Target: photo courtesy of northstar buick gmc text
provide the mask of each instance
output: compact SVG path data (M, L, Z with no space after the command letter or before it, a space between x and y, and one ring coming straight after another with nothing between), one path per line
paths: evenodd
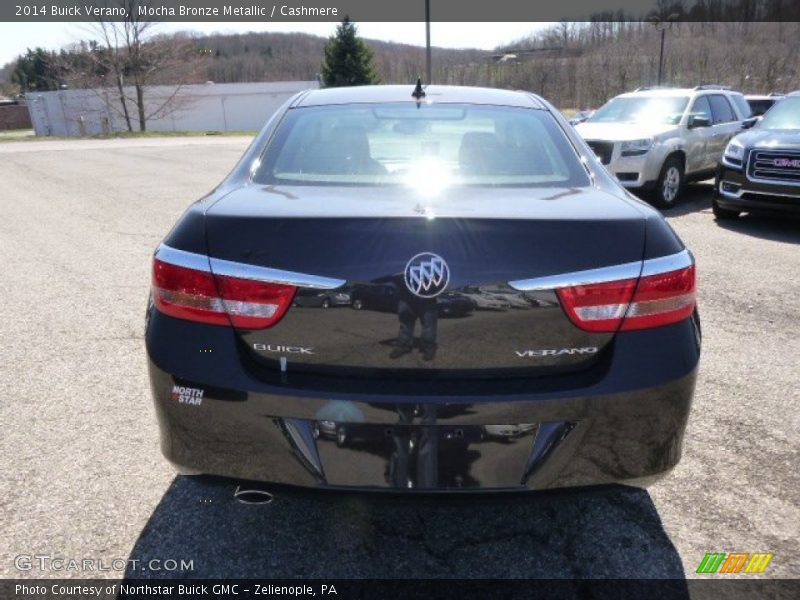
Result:
M701 340L692 255L657 210L627 193L557 110L531 93L417 84L323 89L298 93L271 118L229 176L208 195L191 205L154 252L146 331L149 371L164 455L180 472L324 488L397 491L532 490L616 483L646 486L678 463L697 374Z

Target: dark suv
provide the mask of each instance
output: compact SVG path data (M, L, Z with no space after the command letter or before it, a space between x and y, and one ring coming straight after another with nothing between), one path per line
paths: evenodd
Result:
M743 211L759 210L800 212L800 92L794 92L771 108L751 129L734 137L726 148L718 168L712 211L717 219L736 218Z

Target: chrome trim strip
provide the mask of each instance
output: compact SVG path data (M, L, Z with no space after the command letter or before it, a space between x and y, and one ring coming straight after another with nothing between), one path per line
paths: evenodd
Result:
M509 286L519 291L537 291L592 284L624 279L638 278L640 274L642 263L639 261L601 268L560 274L508 282Z
M325 277L275 269L209 257L198 254L172 248L161 243L154 256L165 262L179 266L212 273L216 275L228 276L268 283L291 285L298 287L317 289L335 289L344 285L346 280Z
M508 282L509 286L519 291L538 291L593 284L658 274L688 267L694 263L693 257L689 251L685 249L680 252L672 255L595 269L554 275Z
M676 254L664 256L643 261L643 266L641 276L644 277L684 269L694 264L694 257L688 249L684 250Z
M800 194L788 194L776 192L760 191L749 189L745 189L739 184L733 184L739 186L739 190L736 192L731 192L722 189L722 184L727 183L733 183L724 181L720 183L719 192L722 196L733 199L741 199L746 194L750 194L771 197L783 197L796 200L800 200Z
M347 282L344 280L324 277L251 265L219 259L210 258L211 269L214 274L253 280L269 283L292 285L299 287L318 289L334 289L342 286Z
M789 180L771 179L752 177L748 174L747 175L748 180L755 183L761 183L771 185L778 185L785 186L796 187L800 186L800 182L794 182Z
M164 244L160 244L154 254L154 258L173 265L192 269L205 272L210 272L209 258L207 256L173 248Z

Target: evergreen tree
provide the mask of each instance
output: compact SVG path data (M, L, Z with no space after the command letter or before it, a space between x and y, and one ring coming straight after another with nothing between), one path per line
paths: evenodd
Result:
M379 82L373 63L373 54L371 50L357 34L357 29L354 23L346 16L326 45L322 67L323 84L327 87L339 87L374 84Z
M46 91L58 89L58 74L53 66L55 62L55 54L38 47L34 50L28 48L26 54L18 57L15 68L11 75L11 81L19 85L23 92L28 91Z

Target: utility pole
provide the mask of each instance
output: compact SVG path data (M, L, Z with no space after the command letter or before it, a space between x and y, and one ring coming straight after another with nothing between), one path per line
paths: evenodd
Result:
M665 35L668 29L671 29L677 23L680 18L680 14L674 13L662 19L660 16L654 16L647 20L654 26L656 30L660 32L660 48L658 70L657 85L661 87L663 76L664 50L665 42Z
M428 84L432 83L431 54L430 25L430 0L425 0L425 9L426 31L426 83Z

